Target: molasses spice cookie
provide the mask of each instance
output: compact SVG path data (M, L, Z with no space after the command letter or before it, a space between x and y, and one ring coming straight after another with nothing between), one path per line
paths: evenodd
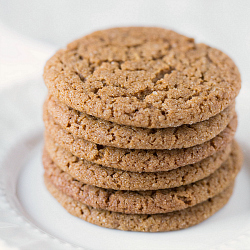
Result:
M149 27L129 27L125 28L114 28L95 32L71 43L64 49L59 50L47 63L44 70L44 79L50 93L55 97L72 108L103 119L121 124L139 127L156 128L173 127L185 124L191 124L205 120L219 113L231 104L239 92L241 84L240 74L233 61L222 52L203 44L197 44L191 39L166 29Z
M228 160L223 163L222 166L209 176L196 182L183 186L171 189L164 189L152 191L125 191L100 188L83 183L76 180L68 174L57 167L55 163L50 159L44 160L45 175L57 188L74 199L93 207L115 212L119 212L129 214L149 214L164 213L184 209L211 198L221 192L232 183L240 169L242 164L242 154L239 148L236 145L236 150L233 150Z
M224 206L228 201L233 191L233 183L221 193L212 198L211 198L206 201L185 209L168 213L147 215L135 214L124 214L100 209L96 209L92 207L75 200L58 189L45 177L45 184L48 190L63 207L71 214L91 223L108 228L131 231L152 232L156 232L177 230L190 227L199 223L205 220L211 216Z
M149 172L166 171L197 162L225 148L233 139L237 125L237 117L235 116L221 133L212 139L199 145L188 148L168 150L138 150L124 149L106 146L101 145L86 141L80 138L75 137L53 121L53 120L49 115L44 117L45 127L46 129L45 134L45 138L50 137L62 147L69 151L74 155L78 157L97 164L108 167L135 172Z
M173 170L162 172L131 172L105 167L81 159L73 155L68 151L56 144L51 138L47 137L45 143L45 149L43 155L43 161L45 165L49 158L51 158L57 166L77 180L92 185L108 189L123 190L153 190L177 187L191 183L204 178L208 176L221 166L221 165L228 157L231 151L236 149L235 142L233 142L233 149L230 144L224 149L194 164L184 166Z
M58 124L62 126L66 130L76 136L95 143L103 145L121 148L142 149L164 149L185 148L200 144L211 139L220 133L224 129L235 114L235 105L232 104L220 113L212 117L207 120L190 125L184 125L177 127L173 127L157 129L140 128L116 124L116 123L106 121L86 114L73 109L55 99L50 95L44 105L44 112L48 112Z

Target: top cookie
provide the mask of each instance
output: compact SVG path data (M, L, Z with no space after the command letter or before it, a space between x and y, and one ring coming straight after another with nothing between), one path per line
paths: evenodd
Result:
M44 72L44 80L51 94L72 108L103 119L121 124L139 127L156 128L172 127L199 122L217 114L226 108L232 102L239 92L241 83L239 71L231 59L220 51L203 44L196 44L193 39L178 34L172 31L159 28L137 27L130 27L126 28L116 28L95 32L68 45L66 49L59 50L46 64Z

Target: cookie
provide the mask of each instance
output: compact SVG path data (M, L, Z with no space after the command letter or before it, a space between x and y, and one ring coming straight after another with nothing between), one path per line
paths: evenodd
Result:
M76 180L68 174L60 169L50 158L44 159L44 167L45 171L44 175L62 192L76 200L93 207L115 212L130 214L148 214L165 213L183 209L200 203L216 195L221 192L234 181L235 178L241 167L242 161L242 157L241 152L238 146L234 149L228 159L211 175L199 181L183 186L171 189L166 189L151 191L125 191L99 188Z
M197 224L207 219L223 207L227 203L233 192L233 183L222 192L214 197L207 200L192 207L178 211L162 214L143 215L135 214L124 214L93 208L73 199L58 189L45 177L45 184L48 190L54 197L69 213L86 221L103 227L116 229L130 231L152 232L171 231L187 228Z
M231 151L231 144L227 144L226 148L203 160L197 163L181 167L173 170L162 172L151 172L153 173L144 172L140 173L136 172L131 172L109 168L86 161L74 156L68 151L58 145L56 145L52 139L48 137L45 142L45 149L43 155L44 162L47 162L49 156L55 163L55 164L70 175L75 179L91 185L108 189L123 190L153 190L177 187L179 186L188 184L204 178L208 176L221 166L221 165L228 157ZM233 150L235 150L235 141L233 144Z
M121 148L142 149L165 149L184 148L191 147L209 140L216 136L224 129L235 114L234 104L231 105L223 111L215 116L208 119L208 120L190 125L184 125L174 128L153 129L130 127L132 126L125 126L99 119L73 109L55 99L50 95L44 105L44 112L48 112L58 124L62 126L66 130L76 136L95 143L103 145Z
M166 171L197 162L225 148L227 144L231 142L235 133L237 125L237 117L235 116L221 133L211 140L199 145L184 149L164 150L152 150L122 149L96 144L74 136L55 123L50 116L44 116L44 121L46 130L45 135L45 141L48 136L53 138L54 141L71 153L76 156L103 166L135 172L147 172Z
M72 108L90 115L120 124L139 127L155 128L174 127L186 124L193 124L207 119L219 113L231 104L240 91L241 81L239 72L233 61L225 53L204 44L197 44L191 39L166 29L149 27L128 27L126 28L114 28L95 32L71 43L64 49L59 50L46 64L44 71L44 80L50 93L55 97Z

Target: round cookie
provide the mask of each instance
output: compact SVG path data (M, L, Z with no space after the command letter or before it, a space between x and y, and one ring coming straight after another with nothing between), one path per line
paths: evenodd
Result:
M52 117L48 116L44 116L44 121L46 130L45 133L45 141L48 136L52 137L54 141L77 157L90 161L103 166L135 172L149 172L166 171L197 162L225 148L227 144L231 142L235 133L237 125L237 117L235 116L221 133L211 140L199 145L184 149L162 150L151 150L123 149L100 145L75 137L53 121Z
M204 178L208 176L221 166L221 165L228 157L231 151L231 144L227 145L226 148L218 152L211 156L206 158L199 162L194 164L184 166L173 170L162 172L151 172L153 173L144 172L140 173L136 172L131 172L104 167L78 158L58 145L56 145L52 139L48 137L45 142L45 149L43 155L43 161L47 162L49 157L54 161L57 166L77 180L85 183L91 185L108 189L123 190L153 190L171 188L189 184ZM235 141L233 144L233 151L235 148Z
M233 191L233 183L221 193L216 196L194 206L178 211L162 214L145 215L133 214L123 214L94 208L86 205L78 201L76 201L59 190L45 177L45 184L48 190L54 197L69 213L86 221L103 227L116 229L130 231L151 232L172 231L187 228L197 224L205 220L214 214L226 204L231 196Z
M144 149L164 149L185 148L195 146L211 139L220 133L224 129L235 114L234 103L220 113L212 117L207 120L190 125L184 125L174 128L152 129L131 127L110 122L91 116L73 109L55 99L50 95L44 105L44 112L48 112L53 117L54 121L60 125L66 130L76 136L95 143L103 145L121 148Z
M222 165L219 169L209 176L197 182L171 189L166 189L151 191L125 191L100 188L83 183L76 180L68 174L64 172L49 158L44 163L45 175L56 187L67 195L78 201L90 206L110 211L131 214L148 214L165 213L183 209L195 205L215 196L229 186L235 178L241 167L242 161L241 151L237 145L236 149L231 153L229 158Z
M44 71L44 80L50 93L55 97L72 108L103 119L121 124L139 127L158 128L179 126L183 124L191 124L205 120L219 113L231 104L239 92L241 85L240 73L234 63L227 55L220 51L203 44L197 44L191 39L166 29L149 27L128 27L126 28L114 28L95 32L71 43L64 49L59 50L46 64Z

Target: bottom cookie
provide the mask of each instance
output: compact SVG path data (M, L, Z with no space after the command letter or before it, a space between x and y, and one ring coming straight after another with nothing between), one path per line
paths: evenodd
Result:
M44 181L47 188L54 197L69 213L86 221L103 227L116 229L130 231L152 232L169 231L177 230L187 228L197 224L203 221L211 216L224 206L228 201L233 191L233 183L222 192L206 201L189 208L178 211L163 214L143 215L130 214L130 215L98 209L85 205L83 203L76 201L59 190L45 177Z

